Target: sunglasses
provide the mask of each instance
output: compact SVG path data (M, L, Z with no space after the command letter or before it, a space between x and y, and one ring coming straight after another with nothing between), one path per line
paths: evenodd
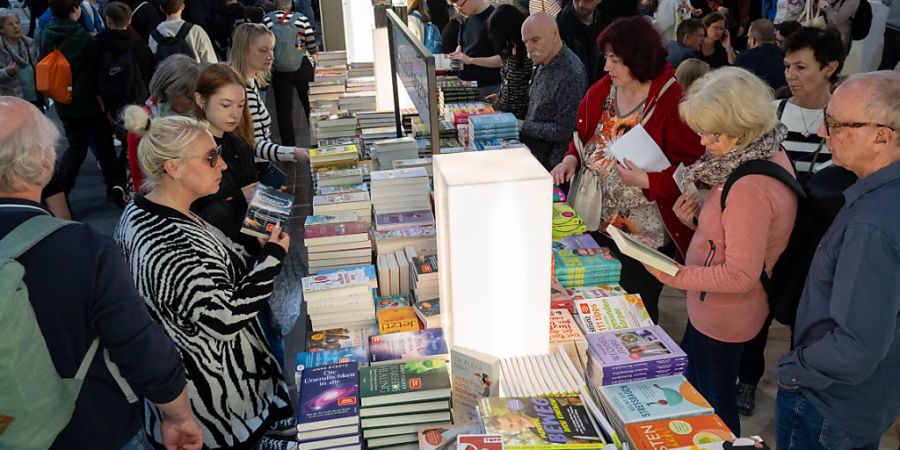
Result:
M215 149L211 150L209 154L203 157L183 157L178 159L204 159L208 161L211 168L216 168L218 161L221 156L222 150L222 146L218 145Z
M823 120L826 136L831 136L831 129L850 128L855 128L874 127L878 128L883 127L895 131L894 128L888 125L872 122L831 122L827 113L827 106L823 111L824 118Z

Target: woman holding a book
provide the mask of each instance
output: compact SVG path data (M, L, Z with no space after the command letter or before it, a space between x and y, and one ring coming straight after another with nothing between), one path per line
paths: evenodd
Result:
M769 277L777 260L786 247L796 216L798 201L791 184L798 188L791 163L781 144L787 134L787 128L775 120L772 109L772 92L765 82L744 69L728 67L711 72L693 84L679 109L682 118L700 136L709 156L687 168L684 183L699 183L710 188L702 203L696 194L684 193L675 204L675 213L685 225L696 228L683 265L673 277L649 267L650 272L665 284L687 291L688 323L681 345L688 357L687 378L714 407L717 413L736 435L740 435L736 383L743 350L765 324L769 311L767 296L761 280L763 272ZM723 187L733 173L748 162L765 165L771 173L782 173L783 181L768 175L753 174L734 178L723 204Z
M690 165L704 153L699 137L684 124L676 112L684 91L675 79L675 71L665 60L666 53L657 30L641 16L617 19L600 34L597 45L605 52L607 74L587 91L579 106L576 125L578 141L572 143L563 161L552 170L554 182L559 185L574 179L569 192L569 202L583 219L589 232L598 232L613 224L667 254L682 257L692 236L692 230L680 223L671 209L680 192L672 175L679 164ZM599 244L610 248L622 264L620 285L629 292L640 294L652 320L656 322L659 316L658 303L662 285L637 261L622 257L609 237L595 233L595 238ZM627 149L625 158L620 164L607 151L615 140L632 131L646 132L659 149L670 167L661 171L645 171L633 164L627 156L646 149Z
M257 316L268 300L290 240L277 226L258 255L253 259L217 229L189 210L190 205L198 199L216 193L226 165L206 123L189 117L173 116L151 119L142 107L131 105L124 112L125 127L142 137L138 154L149 193L137 197L127 206L113 236L124 254L138 290L144 297L152 317L163 327L179 349L185 368L192 411L203 430L203 442L210 448L253 449L277 422L292 417L291 399L282 372L265 339ZM146 415L147 432L156 443L160 443L160 411L148 404ZM149 358L153 358L153 349L147 349Z

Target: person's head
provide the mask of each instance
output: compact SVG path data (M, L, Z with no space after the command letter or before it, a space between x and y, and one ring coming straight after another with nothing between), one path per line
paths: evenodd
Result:
M254 143L251 118L246 99L246 93L243 80L231 66L225 63L216 63L208 66L201 71L198 78L194 95L195 105L194 115L199 119L208 121L215 136L220 136L224 133L235 132L253 147Z
M56 154L55 146L59 138L59 132L56 126L39 110L27 101L12 96L0 96L0 117L4 118L0 123L0 196L5 197L15 195L28 195L36 201L40 199L40 191L49 181L53 173Z
M258 85L266 86L274 59L275 36L264 24L246 23L238 26L234 31L232 38L232 46L229 60L234 68L241 76L247 85L252 80L256 80Z
M59 18L68 18L74 20L79 20L81 13L81 4L80 0L50 0L49 5L51 11L54 17Z
M450 0L458 13L465 17L470 17L480 13L488 6L485 0Z
M142 137L138 150L138 158L142 171L146 176L142 190L151 191L162 186L179 191L189 197L196 198L217 193L221 179L221 172L228 168L220 154L221 150L209 132L207 123L190 117L182 116L172 116L150 119L142 107L131 105L124 110L123 117L126 128Z
M526 17L519 9L511 5L505 4L499 6L490 16L487 23L489 32L489 38L497 51L504 59L515 55L521 63L527 55L527 50L522 38L521 29Z
M286 12L286 13L291 11L293 7L293 3L292 0L276 0L275 2L275 6L276 10L278 10Z
M817 96L830 90L831 84L837 81L845 59L844 47L840 36L833 32L814 27L802 27L789 36L785 43L785 77L793 95L798 97L811 96Z
M712 12L703 17L702 21L706 29L706 38L711 41L719 41L727 30L726 19L724 15L718 12Z
M523 23L521 29L522 38L524 42L529 58L536 64L547 64L559 53L563 45L556 22L553 16L545 12L539 12L529 16Z
M748 47L753 48L763 44L768 44L775 43L776 33L774 24L770 21L766 19L759 19L752 22L750 25L748 33Z
M515 414L505 414L490 417L487 421L488 421L492 429L502 432L510 432L519 430L536 426L535 419L525 415Z
M780 48L784 49L785 43L786 38L792 34L800 28L801 28L801 24L795 20L788 20L775 25L776 31L776 43Z
M16 42L22 37L22 31L20 18L15 12L7 8L0 8L0 35L4 39L9 41Z
M858 177L863 178L900 159L900 73L893 71L879 71L852 75L837 88L830 99L823 122L818 134L826 139L834 163L855 173Z
M627 18L618 19L610 24L597 38L597 47L603 51L606 58L606 63L604 69L609 75L616 86L622 86L632 82L647 83L659 75L665 66L667 53L662 44L662 40L658 31L648 20L641 16L636 16Z
M702 21L698 19L687 19L678 25L676 32L676 37L678 41L690 49L696 51L700 50L706 31Z
M710 69L709 64L704 61L697 58L688 58L680 63L676 71L676 79L686 92L694 82L708 73Z
M132 11L130 7L124 3L116 1L108 4L105 9L105 13L107 25L107 28L121 30L127 29L131 21Z
M164 13L168 16L180 15L185 8L185 4L184 0L162 0L160 3L160 7Z
M602 0L573 0L572 2L576 15L580 18L591 18L597 8L598 4L600 4Z
M417 12L421 15L424 21L428 21L429 17L426 9L424 0L412 0L408 2L407 9L408 13Z
M701 143L713 157L720 157L735 149L741 149L756 141L772 130L776 123L772 107L773 96L771 88L758 77L746 70L735 67L725 67L710 72L693 84L679 106L679 113L686 124L700 135Z
M190 115L193 111L194 100L193 95L195 86L202 67L192 58L185 55L174 55L167 58L160 64L150 81L149 85L150 95L157 99L159 103L167 104L177 115Z

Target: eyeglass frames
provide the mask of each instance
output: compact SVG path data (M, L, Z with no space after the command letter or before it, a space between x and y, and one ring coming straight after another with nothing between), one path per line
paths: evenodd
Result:
M198 158L200 159L204 159L208 161L211 168L215 168L220 157L222 152L222 146L218 145L215 149L211 150L207 156L201 157L183 157L178 159L194 159Z
M888 125L872 122L831 122L827 113L827 107L823 109L823 120L826 136L831 136L831 129L849 128L853 128L876 127L876 128L883 127L895 131L894 128Z

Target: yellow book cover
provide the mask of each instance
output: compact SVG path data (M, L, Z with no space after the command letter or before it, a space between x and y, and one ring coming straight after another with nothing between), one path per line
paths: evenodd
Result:
M418 317L412 307L400 307L381 310L376 313L379 330L379 334L387 334L401 332L420 330Z

